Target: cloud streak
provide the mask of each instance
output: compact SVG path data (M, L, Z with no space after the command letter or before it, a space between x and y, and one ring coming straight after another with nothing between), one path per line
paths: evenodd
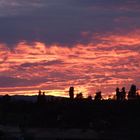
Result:
M81 91L86 95L95 93L96 90L101 89L103 90L104 95L112 94L117 86L130 86L131 83L134 83L140 86L139 83L140 64L138 61L140 58L140 51L139 47L140 41L140 36L139 31L134 31L126 34L111 34L109 33L103 36L98 34L92 42L87 44L77 44L71 47L67 46L53 45L47 45L43 43L39 42L35 42L31 44L25 42L21 42L18 44L11 50L8 49L8 46L0 44L0 51L3 56L1 59L0 70L1 79L0 88L1 93L5 91L9 92L10 89L15 88L15 92L13 89L12 91L17 93L17 87L19 92L19 93L23 92L24 95L27 88L33 95L38 89L46 90L48 94L55 95L60 95L67 96L68 87L72 85L76 87L76 91L77 93ZM6 58L4 57L6 53Z

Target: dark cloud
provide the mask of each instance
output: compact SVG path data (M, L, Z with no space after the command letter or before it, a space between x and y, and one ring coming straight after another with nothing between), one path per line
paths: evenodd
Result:
M54 61L49 61L45 62L44 60L44 62L32 63L24 63L19 66L21 67L31 67L43 65L43 66L56 65L63 64L63 61L59 60L52 60Z
M23 1L19 0L13 0L12 3L8 0L2 0L0 3L0 25L1 23L0 30L0 42L7 43L11 45L19 42L24 40L28 42L40 41L45 43L49 43L72 44L79 42L89 42L89 39L81 36L81 32L85 31L94 33L98 32L104 34L105 32L109 32L115 30L126 29L130 29L138 27L140 22L139 16L140 12L138 9L140 2L137 0L133 1L125 0L124 1L120 0L87 0L58 0L60 1L54 0L27 0ZM133 20L133 25L128 22L123 22L116 20L123 16L124 17L129 17L132 22Z
M4 76L0 76L0 80L1 78L0 83L0 87L16 87L21 86L19 87L30 86L34 86L41 83L46 81L46 79L42 79L38 78L29 80L27 79L20 78L14 77Z

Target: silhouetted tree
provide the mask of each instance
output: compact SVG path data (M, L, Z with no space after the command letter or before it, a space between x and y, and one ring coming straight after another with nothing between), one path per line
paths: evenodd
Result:
M84 94L80 93L76 95L76 99L83 99L83 95Z
M116 89L116 98L119 102L121 99L121 91L120 93L118 86Z
M11 100L11 96L7 94L3 96L2 100L5 102L10 102Z
M101 91L97 92L96 91L95 100L99 100L98 101L102 99Z
M140 97L139 92L136 92L136 98L140 100Z
M136 90L136 85L131 85L130 89L128 93L128 99L136 99L137 97L137 92L136 94L137 88Z
M70 99L74 99L74 87L70 87L69 90L69 95Z
M90 95L86 98L90 101L92 100L92 96Z
M42 103L45 103L46 101L45 91L44 93L43 91L42 98Z
M38 93L37 102L40 104L42 104L46 102L45 93L45 92L42 93L40 89Z
M121 93L121 100L125 100L126 96L125 86L124 88L123 86Z
M39 103L41 99L41 90L39 90L37 98L37 102Z
M38 95L40 96L42 92L41 91L40 89Z

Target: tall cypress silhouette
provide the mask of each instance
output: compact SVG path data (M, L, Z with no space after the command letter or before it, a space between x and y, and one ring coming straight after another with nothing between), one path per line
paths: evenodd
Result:
M137 92L136 94L137 88L136 90L136 85L132 84L134 85L131 85L128 95L128 99L136 99L137 97Z
M74 87L70 87L69 90L69 95L70 99L74 99Z
M100 101L102 99L102 95L100 94L102 94L100 90L99 92L96 92L95 99L95 100Z

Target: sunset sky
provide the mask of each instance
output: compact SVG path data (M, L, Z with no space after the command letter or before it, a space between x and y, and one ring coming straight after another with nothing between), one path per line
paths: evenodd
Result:
M140 0L0 0L0 94L11 94L9 95L18 94L24 94L28 95L37 94L39 89L45 91L46 95L67 96L69 87L74 85L75 89L75 93L83 92L84 96L91 95L93 96L96 91L102 90L103 96L111 96L115 91L116 87L122 88L124 85L128 91L131 84L136 84L139 89L140 85Z

